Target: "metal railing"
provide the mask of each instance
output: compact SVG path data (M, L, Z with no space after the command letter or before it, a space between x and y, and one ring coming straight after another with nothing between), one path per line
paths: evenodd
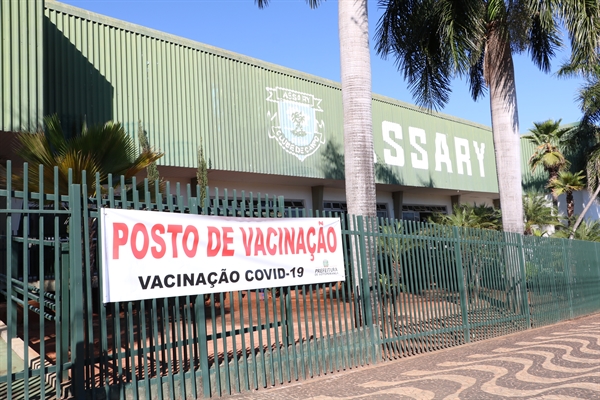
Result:
M117 189L102 187L97 180L91 184L70 182L68 194L60 194L55 171L53 184L40 194L14 185L9 162L5 188L0 190L2 239L0 250L0 318L6 325L0 338L8 344L0 358L0 398L52 397L162 399L209 397L283 384L410 355L460 345L600 311L600 244L417 223L337 215L342 221L347 280L340 282L102 304L100 254L95 242L101 233L96 221L101 207L137 209L160 212L279 218L313 216L309 210L285 209L282 197L223 190L210 189L210 198L201 202L199 187L166 184L162 193L157 185L122 181Z

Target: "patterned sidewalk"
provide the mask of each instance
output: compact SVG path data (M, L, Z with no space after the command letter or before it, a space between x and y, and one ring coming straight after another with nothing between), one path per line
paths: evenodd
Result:
M574 320L467 345L352 370L301 382L228 397L226 399L313 399L317 400L350 399L405 399L430 400L439 399L534 399L555 400L600 399L600 313Z

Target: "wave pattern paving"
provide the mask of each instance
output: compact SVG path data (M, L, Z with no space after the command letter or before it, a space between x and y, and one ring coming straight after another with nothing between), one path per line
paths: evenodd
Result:
M347 399L402 399L429 400L475 399L479 400L496 399L534 399L551 400L600 399L600 313L589 317L552 327L547 327L481 342L455 349L421 356L404 358L392 364L376 366L369 371L361 371L346 377L335 376L310 387L302 384L292 388L263 393L262 399L295 399L306 398L318 400Z

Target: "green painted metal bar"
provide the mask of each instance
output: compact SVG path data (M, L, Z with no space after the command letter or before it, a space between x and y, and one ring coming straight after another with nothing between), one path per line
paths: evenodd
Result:
M108 368L108 341L107 324L100 324L100 361L99 372L100 382L104 387L104 396L108 397L110 389L109 384L110 374ZM95 181L95 202L98 209L98 238L102 237L103 234L101 221L102 217L101 212L102 200L100 180L100 174L96 172ZM100 306L99 314L101 321L107 321L106 307L101 305ZM99 283L99 302L104 300L103 286ZM103 262L103 251L98 251L98 261L101 266ZM99 268L99 282L103 282L104 276L104 272L102 268Z
M178 379L181 398L186 398L185 370L183 362L183 354L184 346L176 345L176 351L173 352L174 356L174 360L177 360L177 373L176 378ZM183 336L182 318L181 311L180 297L174 297L174 328L173 339L178 343L184 343Z
M526 329L530 329L532 327L531 322L531 312L529 304L529 294L527 288L527 282L525 264L525 260L523 242L523 236L519 234L518 238L519 263L520 268L522 292L523 304L523 314L526 318Z
M276 369L276 376L274 382L277 382L282 385L284 381L284 361L282 345L282 341L279 336L280 334L280 326L283 329L278 313L277 298L275 291L275 288L269 288L269 296L265 296L265 302L270 302L273 314L273 337L274 359L272 364Z
M84 332L83 319L84 315L83 304L83 294L81 291L83 281L82 268L82 260L80 256L82 252L81 240L69 240L69 250L72 256L70 258L70 273L69 277L70 287L70 320L71 350L71 359L73 363L73 379L74 393L77 398L82 398L85 396L84 377ZM69 203L72 214L69 221L69 232L72 238L82 238L82 230L81 185L70 184Z
M367 254L367 249L365 243L368 233L365 229L364 218L361 216L357 216L356 221L357 229L360 234L359 245L360 251L359 251L362 280L362 296L365 314L365 331L370 331L372 347L371 358L371 362L376 363L376 345L379 346L379 336L375 334L375 328L373 324L373 306L371 298L372 296L370 277L370 272L368 267ZM368 227L372 225L372 221L367 218Z
M138 355L137 362L139 369L139 376L142 381L142 386L134 382L134 394L138 395L140 387L141 386L146 394L146 396L151 393L149 372L151 369L149 362L148 356L151 351L147 345L148 341L147 335L146 314L146 300L142 300L137 303L137 323L139 327L138 334L138 340L142 341L138 343ZM133 199L133 206L135 210L144 209L144 204L140 202L139 193L137 189L136 181L134 176L132 183ZM148 179L144 179L143 184L144 188L143 192L145 201L150 202L148 188L149 186Z
M273 325L271 321L269 302L268 294L265 288L261 295L261 299L260 300L265 307L265 312L264 317L265 319L265 323L268 328L266 330L266 346L269 352L264 354L265 357L268 353L268 359L265 359L265 364L268 363L269 375L268 374L269 381L268 381L271 385L275 385L275 357L274 344L271 337L271 328ZM258 192L259 205L261 196ZM267 381L264 382L267 384Z
M191 396L198 398L197 378L199 362L198 361L198 354L195 350L195 346L199 347L201 346L194 343L194 338L198 338L194 333L195 322L192 315L192 308L198 307L199 302L193 301L194 297L187 295L185 298L185 309L184 318L186 322L188 346L187 350L188 354L189 370L191 377L190 382ZM188 212L192 213L192 208L195 208L197 214L197 200L191 197L191 185L187 184L186 187L186 200ZM203 339L200 338L198 341Z
M153 321L152 332L154 343L154 354L156 373L157 377L162 377L164 373L164 358L163 360L164 353L161 352L159 340L158 313L158 303L157 299L152 299L152 319ZM163 386L162 384L157 384L157 395L160 400L164 399ZM158 382L162 382L161 378Z
M27 281L30 275L29 268L29 250L30 246L28 241L30 234L29 230L30 226L30 221L29 204L28 186L29 182L29 171L28 164L24 162L23 181L23 192L24 196L23 203L23 209L25 213L22 220L23 228L23 236L24 240L23 244L22 263L22 272L23 282ZM25 328L23 334L23 339L24 343L29 343L29 312L24 310L23 315L23 323ZM23 380L23 393L25 398L29 398L29 370L24 370L27 378ZM25 351L23 355L23 362L25 366L29 366L29 351ZM23 304L29 304L29 295L27 291L23 297ZM40 282L43 282L43 277L40 277Z
M410 277L408 279L408 293L414 294L418 291L416 287L417 271L417 263L415 259L415 249L418 244L418 239L415 237L410 237L414 234L415 228L415 223L412 221L407 221L407 227L409 236L404 238L409 240L408 245L409 251L403 254L404 262L408 269ZM410 302L409 315L406 328L418 326L418 320L419 318L418 313L420 310L415 302ZM415 354L420 353L420 341L421 335L419 334L412 340L410 342L412 349L412 353Z
M173 336L177 343L184 343L184 319L181 312L183 305L181 303L182 297L178 296L174 298L175 304L174 308L175 312L175 332ZM184 367L184 357L183 353L185 347L181 345L177 345L177 350L173 355L177 357L178 365L178 372L177 377L179 380L179 385L181 398L187 398L185 373L186 371ZM179 182L176 183L176 195L174 196L175 202L172 212L176 210L180 211L184 209L183 200L181 193L181 187Z
M450 240L444 240L441 244L441 255L440 259L441 277L444 283L443 287L446 292L449 300L445 302L444 317L447 326L452 324L452 319L455 313L451 306L453 298L456 298L455 291L456 283L452 278L453 276L451 272L452 261L451 254L452 244ZM446 335L446 340L444 344L446 348L459 344L454 342L450 336ZM441 226L436 228L436 236L443 238L444 236L444 231Z
M234 293L239 294L238 292L228 292L230 321L231 329L228 333L231 334L232 350L232 361L228 365L228 369L233 365L233 378L230 386L234 392L241 392L241 385L240 385L242 378L240 374L240 366L237 345L236 324L236 312L234 304L235 300L234 297ZM228 190L224 189L223 207L222 205L223 215L228 216L232 215L231 210L236 206L230 202ZM241 319L239 324L243 325L243 319ZM230 209L228 204L232 204L232 208ZM223 314L223 320L226 318ZM242 351L242 357L244 356Z
M319 374L327 374L327 362L325 353L326 351L326 337L323 331L323 322L324 318L321 311L321 298L322 284L317 284L314 291L314 297L316 305L317 317L317 322L314 326L313 330L318 327L317 334L314 335L316 348L318 353L321 357L317 357L317 365L319 365L320 360L320 366L318 366Z
M346 260L345 262L346 278L346 282L340 284L341 289L342 307L341 314L339 317L341 321L342 315L343 317L344 338L346 341L347 349L342 360L342 365L344 369L350 368L355 366L354 362L357 351L357 341L350 338L354 336L354 325L352 316L354 315L354 301L351 289L353 286L351 282L352 278L351 274L352 268L347 268L346 265L351 264L351 260ZM336 217L340 218L342 233L344 238L347 237L347 230L348 228L346 216L342 214L343 215L336 215ZM342 240L343 255L349 254L349 251L346 240Z
M83 244L82 248L83 258L82 263L84 267L85 273L83 273L82 278L84 318L83 320L86 338L85 349L85 386L86 390L92 389L95 381L95 369L92 363L94 356L94 341L93 324L92 295L92 274L90 256L90 237L89 214L86 172L83 170L81 187L82 223L83 233L82 238ZM95 391L92 391L92 397L95 398Z
M121 305L118 301L112 304L113 328L112 352L117 355L117 368L113 369L113 378L113 382L118 385L121 385L121 389L119 393L121 399L125 399L125 389L122 384L122 377L124 376L123 365L123 355L121 342L122 338L121 331L121 317L120 319ZM115 197L115 191L111 186L109 189L109 195L113 204L111 204L112 208L117 208L118 201ZM124 191L124 179L121 179L123 186L122 184L121 203L126 197ZM122 209L126 207L122 202L121 204Z
M460 242L459 228L453 227L453 235L455 246L455 259L459 292L462 322L462 326L464 334L464 342L469 344L471 335L468 318L468 300L464 283L464 275Z
M6 251L7 281L6 285L7 317L7 352L6 356L7 370L12 372L13 367L12 352L12 338L16 335L17 321L17 310L12 300L13 292L12 281L16 276L13 261L12 216L11 210L12 208L12 162L8 160L6 170L6 181L7 191L6 206L7 210L6 227ZM13 377L8 373L6 392L7 398L11 398L13 389Z
M572 319L574 315L573 305L573 301L572 284L571 270L568 259L567 250L567 239L562 239L563 266L566 277L567 293L569 305L569 318Z
M412 342L408 340L402 339L407 330L411 316L410 307L408 303L408 296L410 296L410 290L411 284L408 272L410 268L408 264L409 250L409 241L404 234L408 229L405 222L398 221L394 221L394 225L390 228L394 239L392 243L391 250L396 260L399 270L399 274L402 280L401 287L403 295L401 297L399 304L399 314L397 334L402 350L400 356L405 356L411 352Z
M143 300L140 303L140 312L141 314L139 319L140 323L141 338L142 344L142 348L143 354L141 355L142 359L140 364L143 369L143 388L145 393L151 393L150 384L150 371L152 370L152 366L148 364L150 364L149 356L152 349L147 345L149 338L147 333L146 314L147 313L146 306L147 301Z
M311 355L309 351L309 357L310 363L312 367L311 376L317 376L321 375L320 358L319 344L318 337L316 331L315 310L315 306L314 301L316 294L313 285L308 286L308 307L309 313L311 318L310 323L307 327L306 337L309 342L309 346L312 341L312 352L315 353ZM312 331L309 334L309 326ZM310 339L312 336L312 340Z

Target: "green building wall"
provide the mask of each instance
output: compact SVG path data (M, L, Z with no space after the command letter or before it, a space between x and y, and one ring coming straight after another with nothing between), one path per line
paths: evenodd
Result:
M0 131L13 132L25 130L30 131L36 131L41 125L43 114L43 38L42 34L44 2L40 0L0 0L0 66L0 95L2 96L0 122Z
M0 63L0 92L2 96L2 111L0 131L11 132L40 129L43 115L58 113L67 131L77 131L85 120L89 124L119 120L134 137L140 120L152 145L166 153L161 165L195 168L197 147L202 137L210 169L328 179L344 179L341 91L338 83L319 78L185 39L103 16L50 0L15 1L0 0L0 44L2 52ZM385 97L373 95L374 159L378 183L497 193L496 173L491 130L487 127L441 114L425 112L416 107ZM314 146L300 154L289 148L291 128L284 129L286 105L290 109L299 108L312 123L306 133ZM523 139L522 144L522 176L524 188L542 190L546 182L545 172L540 168L534 173L529 170L528 161L535 147ZM436 139L443 134L451 163L436 163ZM456 157L456 138L468 147L470 165L463 163L461 175ZM485 148L481 164L475 151ZM573 168L580 169L579 162L575 162Z
M121 121L129 132L136 133L139 120L147 132L151 145L165 152L161 165L196 168L196 148L202 138L210 169L330 179L343 179L343 145L341 91L339 84L229 52L48 0L46 6L44 23L45 47L44 53L45 113L58 113L67 130L77 130L85 120L88 124L105 122L110 119ZM379 96L373 96L373 124L378 183L383 183L490 192L498 192L492 138L489 128L443 115L427 113L407 104ZM297 136L292 131L290 115L295 112L301 113L305 124ZM436 166L436 150L452 160ZM486 152L482 160L478 160L475 147ZM457 150L466 161L456 163ZM413 157L421 168L413 168Z

